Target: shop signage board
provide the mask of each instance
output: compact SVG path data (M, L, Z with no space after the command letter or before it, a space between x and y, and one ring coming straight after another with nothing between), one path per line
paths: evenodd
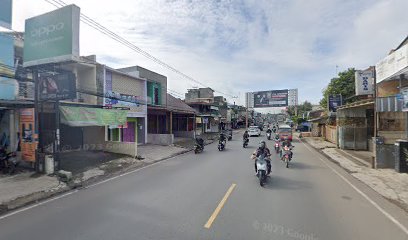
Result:
M76 79L75 74L69 72L60 74L45 76L41 77L39 83L39 98L42 100L57 100L76 99Z
M98 108L78 107L64 106L60 106L61 116L61 123L74 127L95 126L113 126L126 125L128 110L106 109Z
M13 79L15 74L14 67L14 42L13 37L5 34L0 34L0 99L10 100L14 100L18 93L18 86L17 82Z
M356 95L370 95L374 94L374 74L373 70L369 69L371 70L363 70L365 71L357 70L355 73L355 87Z
M38 144L38 134L35 133L35 117L34 108L28 108L24 109L20 109L20 143L22 156L22 160L28 161L32 162L35 161L35 152L37 148Z
M0 27L5 27L3 28L11 29L12 27L12 0L0 0Z
M376 64L376 82L378 83L384 80L386 80L393 77L397 77L401 72L408 71L408 44L406 44L390 54L386 57Z
M402 107L402 111L407 112L408 110L408 88L403 88L402 90L401 88L401 92L403 104Z
M80 8L74 5L69 5L47 13L26 20L25 24L24 57L24 67L28 67L37 65L75 60L79 60L79 32Z
M329 95L328 100L328 104L329 112L336 112L338 107L342 105L342 95L338 94L336 95Z

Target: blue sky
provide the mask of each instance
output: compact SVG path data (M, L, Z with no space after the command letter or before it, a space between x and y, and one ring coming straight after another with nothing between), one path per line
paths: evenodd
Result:
M352 66L360 70L376 63L401 42L408 35L408 0L402 0L221 0L213 1L175 0L171 1L157 0L128 0L102 1L92 0L82 1L65 0L81 7L81 11L155 56L196 79L215 89L239 97L236 102L244 103L244 92L273 89L299 88L300 101L308 100L317 104L321 97L321 91L335 74L337 64L342 71ZM81 23L81 55L97 54L98 60L114 67L122 67L132 65L140 65L168 76L169 88L183 94L189 88L198 86L195 82L188 81L99 33ZM24 19L55 9L52 5L42 0L14 0L14 30L24 30Z

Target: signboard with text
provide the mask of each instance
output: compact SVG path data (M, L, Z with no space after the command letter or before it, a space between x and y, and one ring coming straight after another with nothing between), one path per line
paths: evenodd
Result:
M403 103L402 107L402 111L407 112L408 110L408 88L404 88L402 89L401 90L401 96Z
M75 74L68 72L62 74L46 76L42 76L39 81L39 98L42 100L55 100L76 99L76 79Z
M357 70L355 73L355 87L356 95L369 95L374 94L374 74L373 70L367 70L363 71Z
M26 20L25 25L24 56L24 67L74 60L79 59L79 30L80 8L74 5L69 5L47 13Z
M273 107L284 107L288 106L288 91L289 90L286 89L282 90L275 90L265 91L255 92L253 93L254 97L254 108Z
M328 100L328 104L329 112L336 112L338 107L342 105L342 95L338 94L339 95L329 95Z
M391 53L379 62L376 65L376 80L378 84L380 82L396 76L402 71L404 71L404 69L408 68L408 45L404 45L395 51Z
M34 108L28 108L24 109L20 109L20 142L22 157L23 160L32 162L35 161L35 150L37 149L38 141L38 134L35 133L35 117Z

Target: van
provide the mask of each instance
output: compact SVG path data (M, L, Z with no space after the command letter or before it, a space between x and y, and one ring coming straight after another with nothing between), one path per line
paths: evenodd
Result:
M279 127L277 133L279 137L279 139L283 141L284 140L289 139L287 140L292 141L292 129L289 125L283 124L285 125L279 125Z

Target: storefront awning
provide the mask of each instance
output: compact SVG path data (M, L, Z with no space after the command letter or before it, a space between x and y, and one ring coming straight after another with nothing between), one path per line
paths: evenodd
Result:
M128 110L108 109L94 108L82 107L60 106L61 118L61 123L74 127L97 126L120 125L126 125Z

